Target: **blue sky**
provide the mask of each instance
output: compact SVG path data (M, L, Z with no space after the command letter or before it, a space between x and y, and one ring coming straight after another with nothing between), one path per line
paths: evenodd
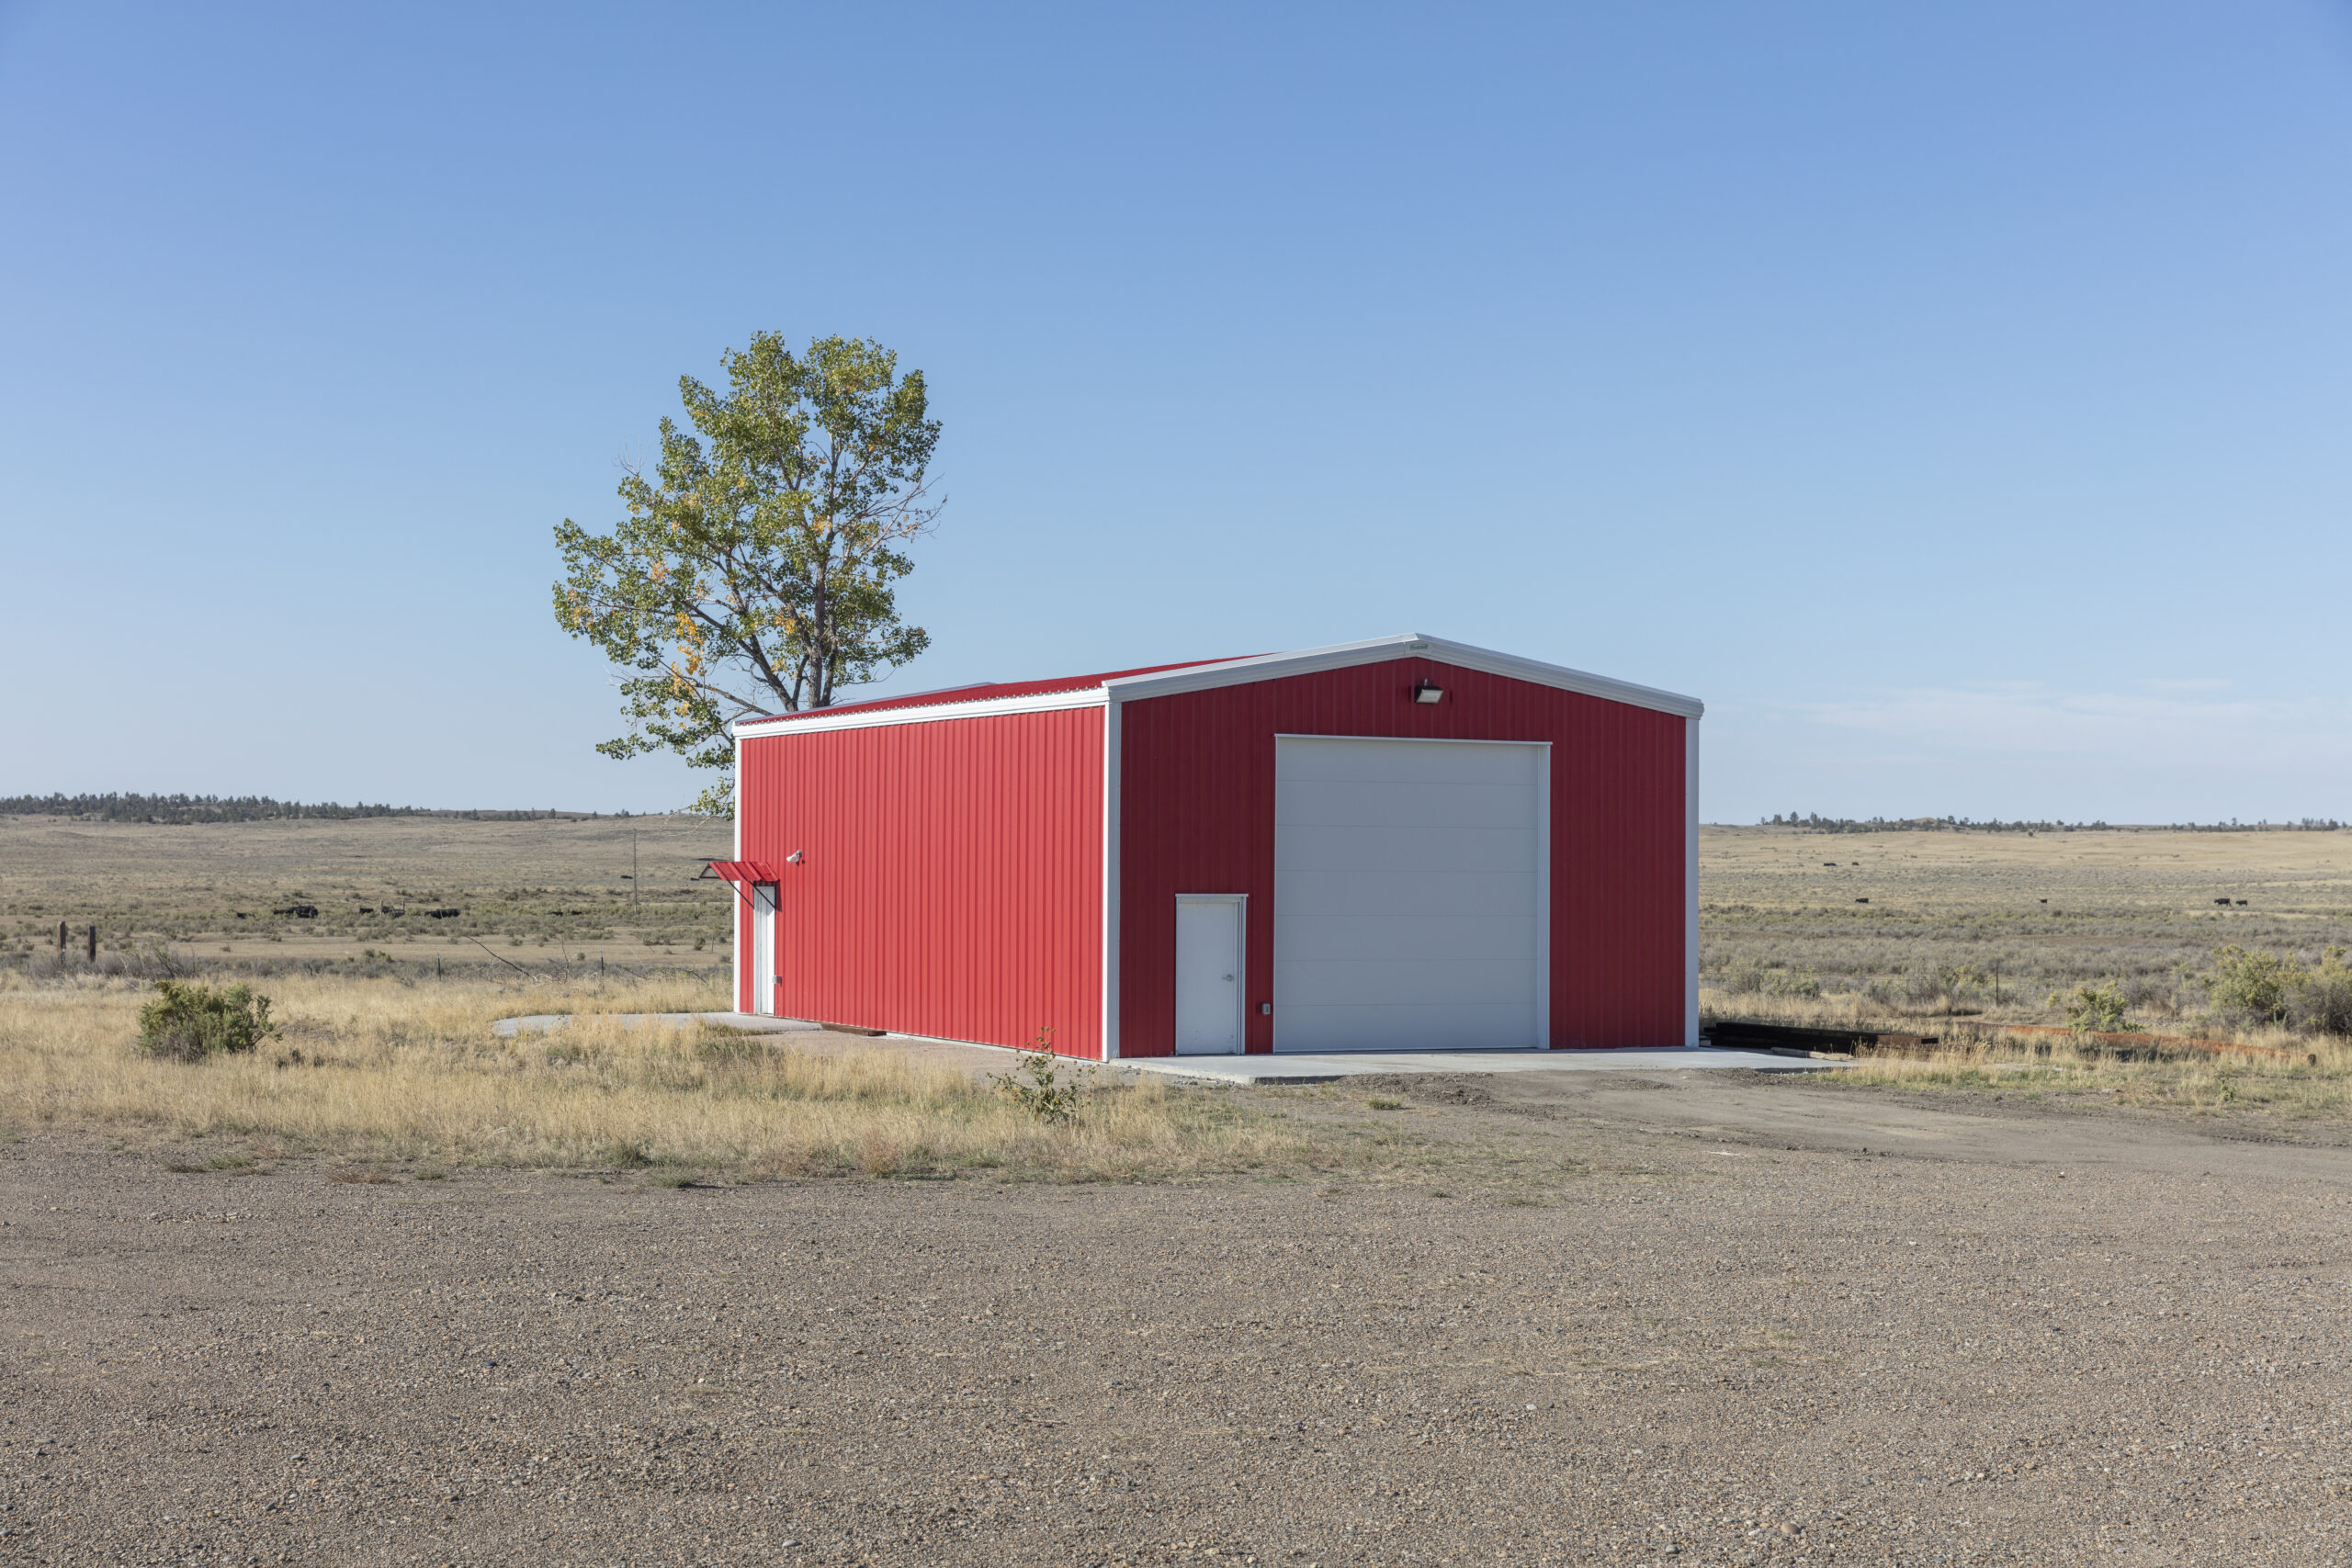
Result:
M947 507L901 602L935 638L901 689L1427 631L1695 694L1708 700L1705 815L1736 822L1779 810L2158 819L2352 815L2352 718L2344 653L2352 481L2352 13L2330 5L2129 4L843 7L0 6L0 790L194 790L468 806L665 808L692 793L683 768L595 756L617 709L601 663L549 618L555 522L609 523L620 459L645 452L677 384L758 330L875 336L930 378Z

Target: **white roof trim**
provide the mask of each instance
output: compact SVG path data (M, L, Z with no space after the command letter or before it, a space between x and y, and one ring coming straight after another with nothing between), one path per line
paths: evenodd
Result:
M1120 701L1159 696L1317 672L1399 659L1417 657L1620 703L1696 718L1704 713L1699 699L1429 636L1408 633L1370 640L1114 679L1105 682L1111 697Z
M733 731L739 739L757 739L782 735L1102 706L1109 700L1103 687L1097 686L1016 696L877 708L850 707L737 722Z

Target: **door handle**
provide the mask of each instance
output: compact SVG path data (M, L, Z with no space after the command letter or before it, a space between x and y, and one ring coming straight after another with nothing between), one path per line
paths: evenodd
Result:
M1222 979L1227 982L1230 982L1234 980L1235 976L1231 973L1222 976Z

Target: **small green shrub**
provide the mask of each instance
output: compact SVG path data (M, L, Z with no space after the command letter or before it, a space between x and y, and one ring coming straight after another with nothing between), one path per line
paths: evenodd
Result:
M142 1007L140 1016L140 1048L147 1054L186 1062L200 1061L214 1054L249 1052L277 1029L269 1020L269 1000L241 982L220 988L167 980L159 983L157 996Z
M1767 978L1764 988L1773 996L1815 999L1822 995L1822 986L1819 977L1808 971L1801 973L1775 972Z
M2304 970L2292 957L2249 950L2233 943L2214 950L2215 966L2207 982L2209 996L2221 1010L2266 1022L2284 1021L2290 998L2305 979Z
M1066 1122L1074 1120L1082 1086L1077 1081L1060 1082L1063 1065L1051 1051L1049 1025L1035 1038L1021 1058L1022 1065L1017 1074L989 1074L989 1081L1023 1110L1043 1122Z
M2320 962L2304 975L2287 1004L2288 1022L2301 1032L2352 1037L2352 966L2346 965L2346 950L2339 946L2327 948Z
M2133 1027L2126 1015L2128 1004L2119 983L2110 983L2103 986L2081 985L2066 1004L2068 1027L2079 1032L2130 1032Z
M1759 964L1749 964L1727 970L1723 978L1723 988L1735 996L1766 995L1778 998L1818 998L1823 987L1818 977L1809 972L1798 973L1769 968Z

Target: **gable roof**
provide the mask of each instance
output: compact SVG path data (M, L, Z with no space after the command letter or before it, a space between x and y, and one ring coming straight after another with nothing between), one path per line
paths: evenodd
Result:
M1703 704L1695 698L1421 634L1405 633L1390 637L1303 650L1018 682L988 682L737 722L734 732L746 738L797 731L972 716L989 714L1093 705L1307 674L1397 659L1417 658L1694 718L1703 714Z
M1130 670L1013 682L977 682L969 685L935 689L805 711L739 721L742 724L799 723L820 715L841 715L915 706L944 705L1099 688L1113 680L1231 661L1227 660L1197 660L1185 663L1145 667Z

